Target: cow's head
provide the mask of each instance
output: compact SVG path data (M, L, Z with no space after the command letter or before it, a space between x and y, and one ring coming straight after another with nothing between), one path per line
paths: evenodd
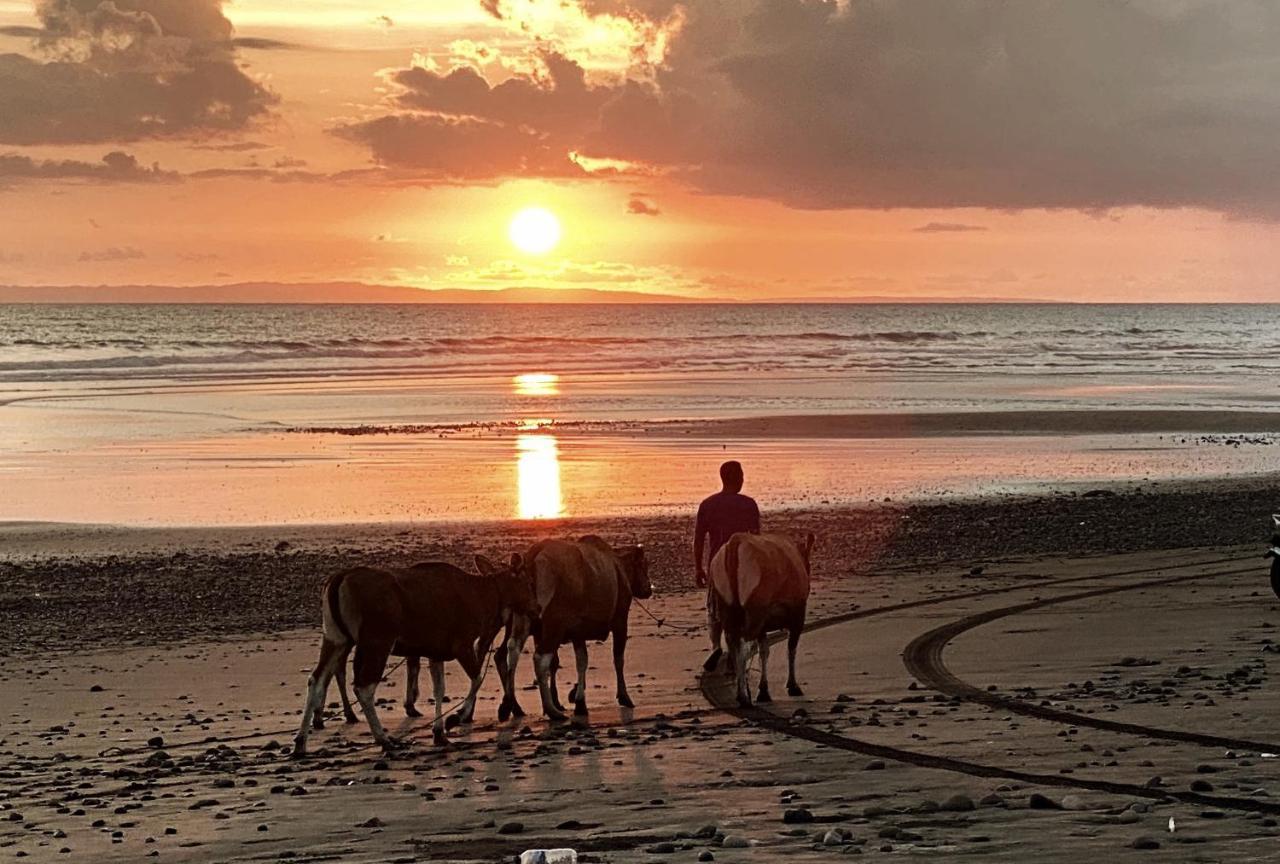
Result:
M806 572L811 574L811 553L816 541L816 537L814 533L808 532L801 541L797 542L797 547L801 554L805 566Z
M515 552L506 565L499 565L482 555L476 555L475 562L478 571L483 577L493 580L498 587L499 596L505 612L528 615L536 613L536 604L531 584L525 572L523 556Z
M647 599L653 596L653 588L649 578L647 563L642 544L631 545L618 551L632 596L639 599Z

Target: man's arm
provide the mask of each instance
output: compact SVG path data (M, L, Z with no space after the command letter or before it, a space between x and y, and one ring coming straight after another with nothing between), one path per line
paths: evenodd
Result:
M699 587L703 586L706 582L706 574L703 561L704 545L704 540L708 530L705 522L703 509L700 505L695 522L694 550L696 582Z
M754 500L752 500L752 512L750 533L757 534L761 533L760 513L758 506Z

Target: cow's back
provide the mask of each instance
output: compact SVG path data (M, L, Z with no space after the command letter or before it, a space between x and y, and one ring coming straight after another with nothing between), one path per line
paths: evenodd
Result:
M482 577L470 574L453 565L442 562L427 562L393 572L405 611L396 652L443 660L455 659L458 649L473 643L486 631L493 629L498 612L496 598Z
M730 606L749 607L791 606L806 603L809 593L809 577L802 554L793 539L783 534L758 534L740 533L732 536L720 549L711 563L710 576L712 587L722 602Z
M608 635L619 600L620 566L617 557L603 541L589 537L579 541L555 540L541 541L529 550L536 600L541 613L542 627L550 626L568 638L603 639Z

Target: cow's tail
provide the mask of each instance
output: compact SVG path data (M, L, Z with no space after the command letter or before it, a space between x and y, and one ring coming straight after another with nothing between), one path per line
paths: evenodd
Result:
M340 605L340 589L345 577L346 573L337 573L328 577L323 585L324 603L324 636L335 643L341 640L333 637L341 635L343 642L353 643L355 640L341 614ZM331 632L330 623L336 632Z

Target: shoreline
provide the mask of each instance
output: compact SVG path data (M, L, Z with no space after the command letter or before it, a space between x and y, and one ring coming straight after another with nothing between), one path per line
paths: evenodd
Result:
M169 643L195 638L277 633L317 625L319 584L326 574L361 563L400 565L433 558L468 563L474 554L504 555L523 550L541 537L597 533L615 542L645 542L652 580L662 593L692 593L691 512L678 515L440 524L284 525L231 528L132 528L54 524L0 525L0 646L0 656ZM770 530L813 531L820 537L815 557L815 581L954 567L958 579L973 565L1048 556L1081 557L1197 547L1263 545L1271 530L1270 513L1280 510L1273 476L1257 476L1244 479L1167 482L1032 495L999 494L959 500L764 511L764 523ZM1265 589L1266 568L1259 552L1259 586Z
M360 436L393 435L436 435L444 437L466 433L514 434L543 431L567 435L623 434L709 438L789 439L794 438L875 439L945 437L1149 434L1240 435L1280 435L1280 411L1177 409L1018 409L1005 411L994 410L775 415L717 418L657 420L484 421L456 424L364 424L345 426L296 426L283 430L291 434Z

